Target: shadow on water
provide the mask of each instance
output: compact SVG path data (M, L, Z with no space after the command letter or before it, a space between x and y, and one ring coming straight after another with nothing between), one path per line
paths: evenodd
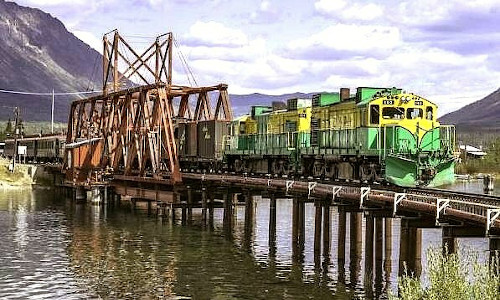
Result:
M387 218L374 212L364 213L345 206L327 206L320 202L306 203L299 198L281 199L273 195L259 196L245 194L241 202L230 194L221 195L222 208L213 207L214 194L202 194L202 208L155 209L146 203L125 201L111 201L105 206L78 203L46 190L0 192L0 251L5 254L0 258L0 298L28 297L45 298L87 298L91 297L114 298L169 298L174 297L200 299L350 299L354 298L385 299L389 291L393 291L404 264L418 275L425 269L426 262L421 252L431 245L441 245L443 236L440 228L418 228L411 219ZM486 239L461 239L462 242L482 251L488 248Z

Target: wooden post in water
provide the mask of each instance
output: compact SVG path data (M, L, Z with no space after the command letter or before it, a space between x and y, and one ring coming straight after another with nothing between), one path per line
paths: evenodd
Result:
M374 253L373 249L374 241L374 218L372 214L368 214L365 218L365 276L369 275L369 276L373 275L373 259ZM369 277L372 278L374 277Z
M314 203L315 207L315 225L314 246L314 253L315 257L319 256L321 253L321 240L322 220L322 206L320 201L317 199Z
M350 215L350 257L361 257L362 251L362 218L361 213L351 212Z
M251 243L253 235L253 219L254 211L253 202L253 198L250 192L249 191L245 191L245 217L244 222L245 220L244 227L244 248L248 251L246 252L251 252Z
M270 195L269 217L269 239L268 243L270 248L275 249L276 245L276 196L273 192Z
M392 255L392 220L391 218L387 218L385 219L384 230L384 247L385 251L384 260L384 269L386 273L386 274L390 274L392 269L392 259L391 261Z
M378 299L382 292L383 286L382 266L383 264L383 247L384 229L383 227L384 223L382 217L376 217L375 220L375 266L374 279L375 283L374 286L375 294L375 298Z
M209 214L208 219L209 229L212 230L214 226L214 206L215 198L213 193L210 193L209 198L210 196L210 201L208 209L209 210Z
M338 282L343 284L345 281L345 265L346 239L346 235L347 221L345 208L341 206L338 206L338 241L337 245L338 255L337 253L338 261Z
M304 201L299 201L299 221L298 244L299 256L303 257L302 256L304 248L305 240L305 205Z
M299 201L297 197L294 197L292 201L293 201L292 212L292 259L296 259L298 255L298 241L299 241L298 237L299 227Z
M207 224L207 194L206 189L207 188L203 187L201 192L202 208L202 222L203 226L206 226Z
M345 210L342 206L338 206L338 241L337 245L338 251L337 258L338 256L338 263L340 266L340 264L344 265L345 264L346 238L346 214Z
M323 219L324 217L323 224L323 255L325 258L330 256L330 237L331 233L330 224L330 202L328 201L324 201L323 204Z
M383 259L383 234L384 236L383 227L383 219L379 217L375 218L375 259L378 263L379 260L381 262Z
M189 186L187 186L187 223L190 224L192 223L192 215L193 197L193 191L191 187Z
M276 196L273 192L269 196L269 239L268 243L269 247L269 256L273 262L276 256Z
M351 212L350 215L350 264L349 268L350 274L350 282L357 282L361 268L362 244L362 217L361 213Z
M186 202L182 202L182 206L181 223L182 225L186 225L187 223L187 204Z
M232 197L229 197L228 192L229 191L224 191L223 194L223 203L224 211L223 224L224 232L227 238L231 238L232 232L232 203Z
M494 184L495 178L493 175L489 174L488 174L484 176L483 181L484 190L485 192L489 192L494 190Z
M418 228L409 226L408 219L402 219L401 222L400 245L399 270L399 276L402 276L404 273L404 267L405 261L409 272L413 272L415 276L419 277L421 273L421 230Z

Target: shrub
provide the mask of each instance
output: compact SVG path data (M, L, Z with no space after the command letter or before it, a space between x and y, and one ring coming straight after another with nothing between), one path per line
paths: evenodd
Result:
M454 300L467 299L496 300L500 299L500 289L499 260L497 259L490 264L491 265L478 263L477 255L471 251L467 251L462 254L455 254L443 255L441 248L431 248L427 251L428 265L427 269L429 282L426 287L422 284L421 280L408 273L406 269L404 275L398 279L398 283L399 297L390 294L388 298L393 299L411 300L415 299L434 300Z

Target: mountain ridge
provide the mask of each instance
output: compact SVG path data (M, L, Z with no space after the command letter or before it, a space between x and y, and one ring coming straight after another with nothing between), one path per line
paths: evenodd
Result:
M478 129L500 129L500 88L483 98L454 111L449 113L438 119L444 124L453 124L460 130L465 130L470 131Z
M61 21L42 10L18 5L17 3L0 0L0 89L25 92L44 93L50 93L53 89L57 92L74 92L90 90L99 85L98 76L93 76L96 71L96 67L100 54L68 31ZM12 118L12 107L19 106L23 119L33 121L50 120L51 96L24 95L0 93L0 100L4 109L0 109L0 119ZM56 121L66 121L71 100L79 99L77 96L56 96L55 115Z

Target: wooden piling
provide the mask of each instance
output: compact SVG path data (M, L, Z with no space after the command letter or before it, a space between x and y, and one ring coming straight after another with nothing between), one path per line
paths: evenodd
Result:
M330 237L331 233L330 224L330 204L328 201L324 201L323 204L323 256L327 258L330 254Z
M374 249L373 244L374 246L374 218L372 214L368 214L365 218L365 276L372 275L373 271L373 265Z
M317 256L321 254L321 241L322 221L322 207L321 202L318 200L314 202L315 208L315 224L314 245L314 255Z
M269 239L268 243L270 248L274 248L276 245L276 198L275 194L271 193L270 196L269 217Z

